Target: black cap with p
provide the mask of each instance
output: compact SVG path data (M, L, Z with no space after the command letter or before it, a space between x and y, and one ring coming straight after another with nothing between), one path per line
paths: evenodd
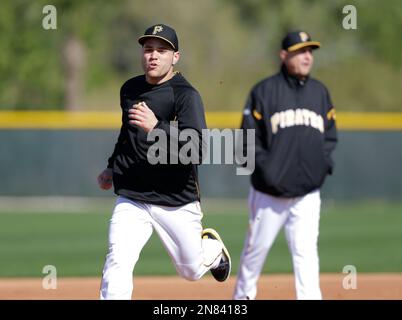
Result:
M305 47L311 47L312 49L316 49L320 48L321 44L320 42L316 41L312 41L312 40L309 34L303 31L296 31L292 32L289 32L282 41L282 49L289 52L292 52Z
M146 29L144 33L145 34L140 37L139 37L138 41L142 46L146 40L150 38L157 38L163 40L169 44L175 52L179 50L178 40L177 35L174 29L166 25L162 24L156 24Z

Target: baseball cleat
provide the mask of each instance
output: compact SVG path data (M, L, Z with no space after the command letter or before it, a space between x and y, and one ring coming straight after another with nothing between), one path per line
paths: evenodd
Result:
M226 280L229 276L231 271L231 259L228 251L218 233L214 229L210 228L207 228L203 230L202 234L202 238L206 238L218 240L221 243L222 247L222 255L221 260L219 264L216 268L210 270L213 276L217 281L222 282Z

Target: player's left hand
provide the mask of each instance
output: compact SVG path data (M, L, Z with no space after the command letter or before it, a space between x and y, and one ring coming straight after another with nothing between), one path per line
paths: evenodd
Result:
M129 112L128 117L132 120L129 120L129 123L140 127L146 132L148 132L152 130L156 125L158 121L155 115L151 109L147 106L145 102L139 102L138 104L134 104L132 108L127 112Z

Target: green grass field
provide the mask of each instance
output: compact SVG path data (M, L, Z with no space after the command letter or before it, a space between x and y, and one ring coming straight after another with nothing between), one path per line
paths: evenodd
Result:
M5 212L0 214L0 277L25 277L29 276L42 277L42 270L45 265L55 265L58 276L100 276L107 247L107 232L110 213L106 212L96 213L91 212L73 213L41 213ZM370 202L348 203L332 203L324 201L322 209L319 247L322 272L342 272L344 265L354 265L359 272L402 272L402 203ZM239 205L233 202L208 204L206 199L204 210L204 226L214 227L219 231L231 253L233 264L233 275L237 272L245 234L248 227L248 217L245 204ZM174 268L155 232L149 243L145 246L135 271L135 275L166 275L175 274ZM292 272L291 262L283 232L281 232L265 264L264 272Z

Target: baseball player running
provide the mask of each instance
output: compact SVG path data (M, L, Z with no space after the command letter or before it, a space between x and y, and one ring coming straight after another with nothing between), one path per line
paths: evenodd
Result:
M282 64L280 72L259 82L252 90L245 106L242 124L242 129L255 129L256 137L255 153L256 167L251 177L251 189L249 195L249 230L246 237L233 299L255 299L257 294L257 282L267 255L280 229L284 227L289 248L292 256L297 299L322 299L319 283L319 260L317 246L319 231L320 203L320 188L327 174L331 174L333 169L331 154L335 147L337 140L335 121L335 113L328 90L323 84L309 76L313 63L313 49L320 48L320 43L312 40L306 32L291 32L283 39L280 57Z
M155 230L169 254L179 275L189 280L199 280L209 269L216 281L225 281L230 274L231 264L229 253L216 230L202 228L202 216L198 183L197 165L193 163L187 164L150 164L147 155L152 143L147 140L147 134L156 129L162 130L169 140L175 130L194 129L201 139L201 130L206 128L203 105L199 94L181 74L172 70L180 57L177 35L171 27L161 24L148 27L138 41L142 46L142 66L145 74L129 79L122 87L120 93L122 113L122 124L119 137L107 167L98 177L99 186L106 190L113 186L118 197L110 222L109 231L108 250L103 270L100 294L100 299L131 299L133 288L132 273L144 246ZM177 127L170 124L173 120L177 121Z

